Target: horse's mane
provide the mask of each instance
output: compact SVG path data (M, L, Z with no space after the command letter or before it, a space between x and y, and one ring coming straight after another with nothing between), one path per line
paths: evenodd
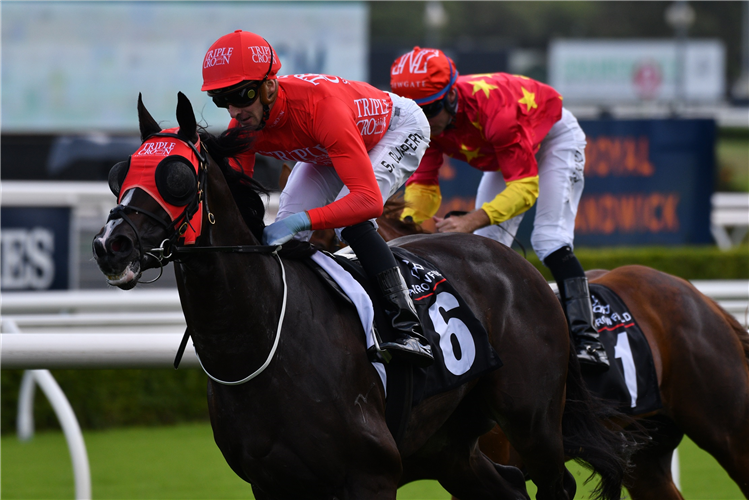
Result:
M232 167L228 162L250 148L252 141L246 129L239 127L224 131L218 137L201 128L199 133L201 141L206 150L217 164L224 176L234 199L247 226L258 241L262 240L264 225L265 206L261 196L269 196L269 190L258 181L248 176L243 172ZM285 243L280 254L288 258L301 258L312 254L316 250L309 243L296 240Z

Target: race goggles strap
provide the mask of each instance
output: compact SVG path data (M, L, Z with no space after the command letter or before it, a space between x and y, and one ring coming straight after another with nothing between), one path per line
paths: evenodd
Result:
M449 69L450 73L450 79L447 85L440 91L430 96L414 100L419 106L424 106L438 100L440 100L445 97L456 81L458 76L457 72L450 61L448 60Z

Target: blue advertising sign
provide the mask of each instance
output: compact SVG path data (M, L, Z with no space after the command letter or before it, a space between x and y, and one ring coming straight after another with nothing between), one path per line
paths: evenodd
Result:
M576 218L575 246L611 246L705 244L713 242L710 231L711 197L714 179L716 126L713 119L611 120L581 120L580 124L587 136L585 179L585 187ZM440 183L443 199L438 215L442 216L450 210L473 210L476 190L482 173L451 157L440 171ZM530 249L530 234L536 207L527 212L516 237L526 249Z
M67 207L1 207L0 214L1 225L0 232L0 247L2 251L0 255L0 282L2 291L57 290L69 288L70 274L70 231L71 209Z

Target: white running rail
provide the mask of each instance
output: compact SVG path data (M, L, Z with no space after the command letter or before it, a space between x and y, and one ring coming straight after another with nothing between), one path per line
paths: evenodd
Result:
M724 250L740 244L749 231L749 193L729 193L721 192L712 194L711 232L718 246Z

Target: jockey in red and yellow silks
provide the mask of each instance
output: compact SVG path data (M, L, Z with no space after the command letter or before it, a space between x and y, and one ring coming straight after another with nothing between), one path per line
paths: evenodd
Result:
M395 60L391 67L391 89L400 95L411 98L422 107L431 127L431 143L417 170L407 182L405 196L407 206L402 215L419 223L435 215L441 202L438 178L444 155L463 161L484 172L476 195L476 210L465 215L446 219L434 218L439 232L471 232L511 245L524 213L537 202L537 207L531 242L537 255L551 271L559 287L573 340L581 366L594 370L606 370L609 366L608 357L594 326L587 282L583 269L573 252L574 222L584 183L585 136L576 119L562 104L562 97L550 86L523 76L498 73L459 76L455 63L440 50L416 48Z
M249 142L249 150L232 165L250 176L254 172L255 153L296 163L280 196L277 220L263 229L263 244L282 245L293 238L309 240L312 230L332 228L351 246L378 293L392 328L380 333L385 337L376 356L399 356L419 366L429 366L433 361L431 347L426 339L404 280L388 246L377 232L373 220L382 214L384 201L397 191L416 169L429 143L429 124L419 106L410 99L379 90L363 82L350 81L336 76L315 74L276 76L282 64L268 41L253 33L237 30L218 39L207 52L203 62L203 87L216 105L227 109L231 118L230 127L242 127Z
M417 223L435 215L438 208L438 173L443 161L443 154L465 162L481 171L500 171L508 187L494 199L482 205L492 224L501 223L529 209L538 198L538 168L535 156L543 139L562 114L562 98L553 88L534 80L504 73L460 76L454 85L458 92L457 112L448 130L432 138L431 145L415 174L407 182L407 201L412 205L404 211L404 216L411 215Z

